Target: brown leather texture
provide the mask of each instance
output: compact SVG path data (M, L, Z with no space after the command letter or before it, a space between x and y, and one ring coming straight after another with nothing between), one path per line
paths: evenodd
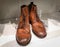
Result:
M29 17L28 14L29 16L28 6L24 5L22 6L21 7L21 13L20 20L17 31L16 35L16 39L19 44L25 46L26 45L30 42L31 38L30 27L29 21Z
M32 3L28 6L32 8L28 9L30 10L30 17L29 15L30 19L30 24L31 22L33 32L37 37L42 38L43 38L47 35L46 30L43 23L39 18L37 12L37 6L34 4Z

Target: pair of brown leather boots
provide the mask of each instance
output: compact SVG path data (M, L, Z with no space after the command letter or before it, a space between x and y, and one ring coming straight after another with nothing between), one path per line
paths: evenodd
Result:
M32 27L32 30L35 35L40 38L44 38L47 34L44 26L42 22L39 18L37 14L37 9L36 5L32 4L34 3L32 1L31 4L27 5L29 6L25 5L21 6L21 13L20 20L17 31L16 35L16 39L19 44L24 46L28 44L30 42L31 38L30 25L31 23Z

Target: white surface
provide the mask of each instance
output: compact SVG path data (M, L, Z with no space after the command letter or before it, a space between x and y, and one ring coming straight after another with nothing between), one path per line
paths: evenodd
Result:
M60 29L60 23L57 21L52 19L48 19L48 29L51 33L52 30L52 32Z
M47 37L45 37L44 39L37 38L33 33L31 32L32 33L32 38L30 44L24 47L60 47L60 23L54 20L51 19L48 20L48 30L47 30ZM16 28L15 27L17 26L15 24L6 24L5 28L4 29L3 35L0 37L0 47L20 47L17 43L15 39ZM7 28L9 28L8 30ZM23 47L22 45L21 47ZM52 21L53 21L53 22ZM8 31L9 30L9 31ZM32 31L32 30L31 30ZM10 32L10 33L9 32ZM6 34L6 35L5 35Z

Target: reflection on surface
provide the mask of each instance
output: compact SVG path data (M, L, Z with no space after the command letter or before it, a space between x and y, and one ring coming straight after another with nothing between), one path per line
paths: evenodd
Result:
M49 47L49 46L52 47L53 46L53 47L57 47L60 46L60 41L59 40L60 40L60 22L55 21L55 20L51 19L48 20L48 30L47 30L47 37L43 39L38 38L31 32L32 33L32 39L29 45L26 46L25 47ZM4 34L2 38L0 38L0 40L2 40L0 41L0 45L1 45L1 41L3 45L1 47L12 47L13 46L13 47L24 47L24 46L20 46L20 45L18 45L18 43L16 42L15 37L14 37L15 33L11 31L15 27L15 24L12 24L10 23L5 25L7 29L7 25L10 28L10 31L9 32L7 31L7 32L5 32L6 33L6 36ZM8 33L11 32L11 34ZM13 35L12 33L14 33ZM51 25L53 25L51 26ZM6 30L8 30L6 29ZM12 34L12 36L11 35ZM4 43L4 42L6 42ZM31 28L32 29L32 28ZM56 29L57 28L57 29ZM15 29L16 30L16 29ZM32 31L32 30L31 30ZM9 34L9 35L8 35ZM9 40L9 41L8 41ZM56 43L57 43L57 44ZM55 44L56 44L56 45Z
M9 42L5 44L2 46L0 47L20 47L17 43L16 41L13 41Z
M8 19L2 20L0 22L0 36L4 34L6 35L8 33L9 34L11 32L12 33L11 36L16 29L17 29L17 25L19 22L18 23L19 19L20 18L10 18L12 19ZM8 30L9 30L9 31L8 32ZM12 31L10 31L10 30L11 30Z
M0 24L0 37L3 33L4 27L5 25L4 24Z

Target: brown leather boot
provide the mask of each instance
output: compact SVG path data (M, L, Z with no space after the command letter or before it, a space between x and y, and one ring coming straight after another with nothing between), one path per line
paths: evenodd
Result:
M31 4L28 6L29 8L30 17L29 15L30 19L30 22L32 26L33 33L40 38L43 38L47 35L46 30L43 23L39 18L37 13L37 9L36 5L32 4L34 3L32 1Z
M24 5L21 7L21 13L20 20L17 31L16 35L16 39L18 43L19 44L24 46L28 44L30 42L31 38L30 28L29 19L29 15L28 6Z

